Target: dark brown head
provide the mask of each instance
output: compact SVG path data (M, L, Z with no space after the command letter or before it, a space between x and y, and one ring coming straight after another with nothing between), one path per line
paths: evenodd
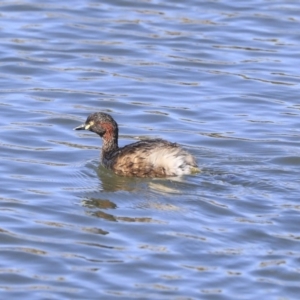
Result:
M93 113L89 115L85 123L73 129L76 130L89 130L97 134L105 140L109 142L111 141L112 142L117 143L118 135L118 126L114 119L108 114L100 112L96 112L98 113Z

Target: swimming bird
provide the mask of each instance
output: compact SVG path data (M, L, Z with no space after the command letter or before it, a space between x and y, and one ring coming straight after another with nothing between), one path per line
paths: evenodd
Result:
M162 139L149 139L136 142L119 148L118 143L118 126L115 120L108 114L101 112L97 112L89 115L85 123L73 129L76 130L88 130L97 134L101 137L103 142L101 158L102 164L108 169L119 175L133 177L160 177L179 176L199 172L195 158L188 152L182 148L176 143L172 143Z

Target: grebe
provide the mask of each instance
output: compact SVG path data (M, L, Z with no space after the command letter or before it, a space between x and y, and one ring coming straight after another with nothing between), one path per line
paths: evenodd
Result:
M76 130L89 130L97 134L101 137L103 142L101 160L103 165L118 175L134 177L159 177L178 176L195 173L199 171L195 158L189 153L183 149L176 143L172 143L162 139L150 139L144 140L127 145L121 148L118 147L118 126L114 119L108 114L100 112L96 112L89 115L85 123L73 129Z

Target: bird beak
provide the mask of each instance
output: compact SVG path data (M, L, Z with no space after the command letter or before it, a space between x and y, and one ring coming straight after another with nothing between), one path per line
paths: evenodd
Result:
M89 128L89 126L90 125L82 124L79 126L74 128L73 130L85 130Z
M94 124L94 121L90 121L89 123L85 123L79 126L74 128L74 130L89 130L91 126L95 125Z

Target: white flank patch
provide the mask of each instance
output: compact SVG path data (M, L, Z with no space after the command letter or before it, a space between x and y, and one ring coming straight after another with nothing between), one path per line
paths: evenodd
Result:
M162 147L163 148L158 148L152 151L152 152L148 157L147 161L152 164L156 167L162 167L165 169L168 176L179 176L187 174L191 174L191 169L196 166L195 161L191 154L180 148L175 148L171 149Z

